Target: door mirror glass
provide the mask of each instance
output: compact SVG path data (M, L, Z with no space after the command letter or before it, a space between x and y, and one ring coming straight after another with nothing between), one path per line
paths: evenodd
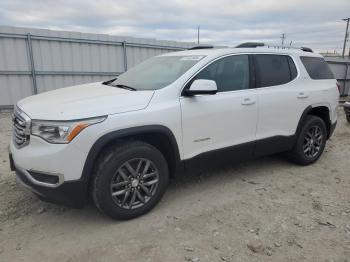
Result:
M216 82L212 80L198 79L191 84L191 85L189 89L185 91L185 94L188 96L198 95L209 94L216 94L217 92L217 87Z

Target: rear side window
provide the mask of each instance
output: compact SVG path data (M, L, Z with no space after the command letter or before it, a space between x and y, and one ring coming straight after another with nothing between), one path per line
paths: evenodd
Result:
M309 75L312 79L334 79L334 76L327 63L323 58L317 57L300 57L302 62L306 69Z
M297 75L297 71L295 65L293 61L289 56L281 55L274 55L263 54L259 55L254 55L255 59L256 81L256 87L263 87L281 85L289 82L294 79Z

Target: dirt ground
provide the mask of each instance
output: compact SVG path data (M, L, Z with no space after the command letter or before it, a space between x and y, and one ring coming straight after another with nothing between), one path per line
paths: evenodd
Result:
M289 163L279 156L268 157L253 161L237 164L228 168L210 171L177 179L172 183L160 204L150 213L134 220L123 222L114 221L102 215L91 205L80 211L42 202L31 193L16 183L14 173L10 172L7 151L7 145L10 138L10 114L0 113L0 261L181 261L343 261L350 261L350 125L345 120L344 113L340 109L338 125L334 135L328 142L325 153L318 162L311 166L302 167Z

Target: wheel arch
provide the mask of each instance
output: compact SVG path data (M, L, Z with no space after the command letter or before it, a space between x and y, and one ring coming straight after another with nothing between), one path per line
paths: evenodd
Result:
M113 131L104 135L97 140L90 149L87 158L86 158L82 174L82 180L86 181L86 185L88 185L94 169L95 163L101 152L108 146L128 140L136 140L145 142L155 146L158 150L162 152L168 163L170 175L173 177L180 167L180 155L178 145L175 136L169 128L161 125L150 125L148 126L142 126L129 128Z
M328 106L326 105L318 105L312 106L310 105L304 110L300 118L296 132L296 134L300 134L299 133L305 120L308 115L312 115L320 117L325 123L326 124L327 132L327 140L330 136L331 132L331 123L330 110Z

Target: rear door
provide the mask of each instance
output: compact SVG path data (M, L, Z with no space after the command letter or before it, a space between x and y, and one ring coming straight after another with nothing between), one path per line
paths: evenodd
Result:
M240 152L243 154L252 154L253 144L255 140L256 125L257 119L257 100L256 91L250 88L250 78L249 59L248 55L230 55L216 60L203 69L184 87L188 88L194 79L206 79L215 81L218 88L218 93L213 95L199 95L191 97L180 96L182 120L184 155L185 160L191 158L205 152L226 148L236 145L248 144Z
M302 80L298 77L299 73L295 62L292 57L288 55L270 54L257 54L253 56L256 75L256 88L259 102L257 130L256 137L257 141L256 148L256 155L272 153L288 149L291 145L292 139L290 139L295 132L300 118L304 110L308 106L309 94L306 86L302 84Z

